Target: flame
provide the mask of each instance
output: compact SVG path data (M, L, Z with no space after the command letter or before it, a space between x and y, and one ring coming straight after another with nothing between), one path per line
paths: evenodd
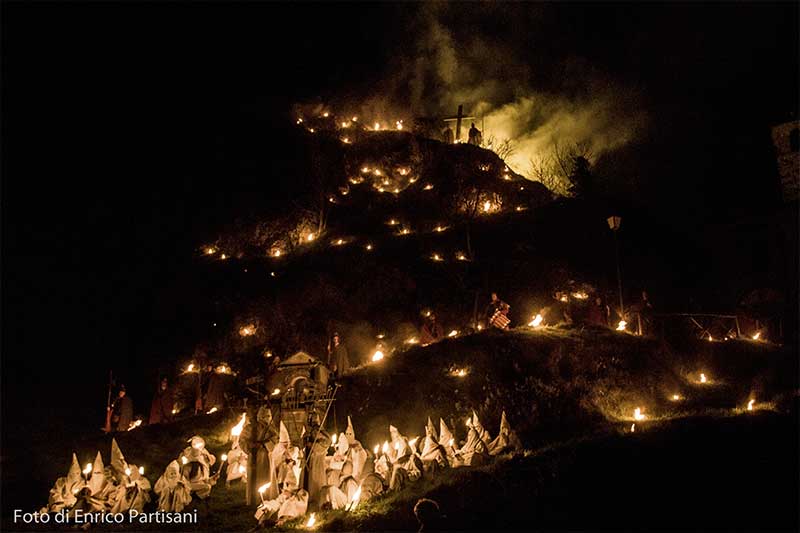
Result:
M398 120L395 124L397 130L399 131L403 129L403 122L402 120Z
M370 172L370 168L365 166L366 167L362 167L361 170L362 173L368 173Z
M376 350L373 355L372 357L372 361L375 362L382 360L384 357L384 353L380 350Z
M589 295L586 292L582 291L577 291L579 292L574 292L573 291L572 296L577 299L582 300L588 299Z
M380 129L380 124L379 122L375 122L374 125L374 129L375 131L379 131Z
M388 452L389 448L389 446L388 441L385 441L382 446L382 450L381 448L382 453L386 454Z
M336 445L337 441L337 434L334 433L332 436L332 445Z
M260 486L257 490L259 494L263 494L271 485L271 482L269 482L265 484Z
M242 326L239 330L239 335L243 337L251 336L255 334L256 330L256 327L252 324L248 324L244 326Z
M298 118L296 122L298 124L304 123L303 122L303 118Z
M536 314L534 318L529 322L528 326L533 327L537 327L541 326L543 319L543 318L540 314Z
M276 396L280 394L281 393L281 389L280 388L276 388L272 391L271 395L274 396Z
M221 459L222 462L228 461L227 460L228 457L227 454L222 454Z
M238 470L238 471L240 474L244 474L246 471L246 467L243 465L239 465Z
M143 466L140 466L138 469L138 471L140 475L144 475L145 470Z
M749 411L753 411L754 407L755 399L750 399L748 402L747 406L747 410Z
M181 463L184 465L188 463L188 459L184 456L181 456Z
M703 373L701 373L700 376L700 383L706 383L707 381L706 375Z
M620 320L616 329L618 331L625 331L627 323L625 320Z
M678 401L682 399L682 397L678 394L673 394L671 399L674 401Z
M423 188L424 191L432 190L434 188L433 184L427 183Z
M245 424L246 418L246 413L243 413L239 421L231 430L231 436L236 437L240 436L243 430Z
M632 424L630 429L631 433L634 433L635 431L635 423Z
M644 420L646 417L642 414L641 409L642 408L637 407L634 411L634 419L638 421Z
M92 472L93 467L92 463L87 463L84 469L83 470L83 474L87 475Z
M207 414L212 414L218 411L218 408L216 407L212 407L208 412L207 410Z
M467 369L462 368L460 369L453 369L450 373L452 376L457 377L465 377L468 373Z
M306 524L307 529L308 528L312 528L314 527L316 522L316 518L315 513L311 513Z
M416 337L412 337L403 342L405 342L407 344L418 344L419 342L419 341Z
M312 242L316 237L314 233L309 233L306 237L306 241L308 242Z
M343 239L339 238L333 243L338 246L338 245L342 245L346 242Z
M329 116L329 112L324 112L322 115L323 118L328 118Z
M373 449L374 455L376 455L376 457L380 450L380 445L378 445L376 444Z
M367 251L371 251L373 248L372 244L367 244L365 247L365 248Z
M132 430L142 425L142 419L138 419L130 423L128 430L128 431Z
M443 261L443 258L438 253L434 253L433 255L432 253L431 259L434 261L439 262Z
M130 476L131 472L131 469L128 467L126 467L125 470L125 474L128 476Z
M707 339L709 342L713 342L714 340L711 334L709 334L707 338Z
M390 218L388 222L387 220L387 225L393 226L398 224L399 223L396 219L392 218L391 220Z
M448 442L448 446L451 447L453 447L454 443L454 439L452 437Z
M171 413L173 414L173 415L178 413L178 409L174 408L173 408Z
M438 232L442 232L446 230L447 228L443 226L439 225L437 225L434 229L434 231Z
M450 333L449 331L448 337L456 337L459 333L459 331L454 329Z
M487 201L485 201L483 205L483 211L485 212L489 212L492 206L491 202Z
M399 233L401 235L407 235L411 233L411 230L408 228L402 228Z
M211 255L215 254L217 250L215 247L211 246L207 246L204 250L204 253L207 255Z
M351 119L352 122L356 122L358 121L358 117L357 116L353 116Z
M460 261L467 261L467 256L462 252L458 252L456 255L456 259Z
M752 339L755 340L759 340L761 336L761 331L757 332L753 335L752 334Z
M403 176L404 176L408 175L410 171L408 168L402 167L398 169L398 173Z
M482 331L483 327L482 323L477 325L477 330L480 331Z
M281 249L277 249L272 252L272 257L279 258L277 257L281 257L282 253L282 251Z
M194 370L194 363L191 363L187 366L186 371L187 372L193 372Z
M350 141L348 137L345 137L341 138L341 140L344 144L350 144L351 141Z

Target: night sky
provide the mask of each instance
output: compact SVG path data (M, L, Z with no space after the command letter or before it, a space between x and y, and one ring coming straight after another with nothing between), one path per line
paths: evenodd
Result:
M191 267L195 248L218 227L240 214L235 209L266 210L280 195L249 204L246 192L256 179L280 181L280 162L267 177L256 172L238 154L259 150L279 152L293 103L378 93L396 58L415 54L413 40L421 6L344 4L303 6L186 4L61 4L4 2L2 6L3 160L2 353L3 413L13 416L19 406L66 392L75 404L101 411L108 363L134 374L150 328L167 326L151 321L160 293ZM798 4L622 4L597 5L451 5L441 16L456 35L489 35L527 62L531 84L544 91L568 93L583 90L579 81L586 73L634 88L649 119L642 135L603 163L613 174L634 176L641 185L625 200L690 235L705 222L773 209L778 197L769 126L797 117L798 71Z

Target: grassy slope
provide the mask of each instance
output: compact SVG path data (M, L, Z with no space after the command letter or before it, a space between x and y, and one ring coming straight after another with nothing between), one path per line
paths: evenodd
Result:
M778 525L787 523L786 498L798 491L785 477L796 472L796 428L793 419L775 414L728 417L756 391L758 400L775 400L783 406L795 389L796 361L790 351L755 343L699 343L671 351L653 341L605 331L519 330L506 333L489 332L447 340L427 348L416 348L360 370L344 380L335 418L342 431L345 414L353 415L358 437L369 447L386 438L386 424L393 423L408 435L421 434L426 416L450 419L457 438L464 438L463 417L474 408L495 435L501 410L506 410L512 424L533 454L504 460L482 470L457 470L365 508L351 517L331 517L325 529L404 529L413 526L410 510L416 497L427 494L442 501L454 527L481 527L503 517L502 527L541 525L551 527L636 527L653 514L678 526L699 520L755 520L758 509L771 510L763 515ZM8 512L15 507L33 510L44 504L52 481L66 472L73 449L84 463L99 449L108 462L110 438L99 434L76 438L63 434L53 435L45 425L22 447L3 448L4 529L9 530ZM122 435L118 440L129 462L144 465L152 483L193 434L203 434L215 455L226 451L227 432L237 416L233 412L187 419L171 425L147 427ZM214 491L208 516L201 507L201 530L242 530L252 525L252 510L244 507L241 487L219 485ZM715 511L704 518L696 502L709 501L720 508L739 494L752 502L722 517ZM642 406L651 417L635 435L625 434L633 406ZM470 369L466 378L450 377L446 371L454 365ZM701 386L692 381L700 370L706 372L715 383ZM667 398L676 390L688 399L676 405ZM661 505L670 510L666 515L652 509ZM705 495L703 482L712 484ZM682 414L692 417L669 420Z

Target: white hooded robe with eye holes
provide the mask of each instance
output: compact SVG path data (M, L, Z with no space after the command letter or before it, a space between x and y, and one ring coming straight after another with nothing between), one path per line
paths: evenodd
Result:
M184 449L181 456L181 473L189 480L191 491L195 493L199 498L204 499L208 497L216 479L212 480L210 473L211 467L216 461L216 457L209 452L205 447L205 442L203 438L199 436L194 436L189 440L190 446ZM186 462L182 462L185 456Z
M503 411L501 417L500 430L498 435L488 446L490 455L495 456L509 450L513 449L516 440L507 419L505 411Z
M159 496L158 507L158 511L175 512L181 512L192 500L189 481L182 475L180 466L177 461L173 460L167 467L162 475L157 481L154 488L155 493Z
M360 441L356 440L353 426L350 418L348 415L348 425L345 433L349 446L349 457L353 464L353 477L360 482L366 474L364 470L368 458L368 454L361 444Z
M456 456L455 444L455 440L453 435L444 421L444 420L440 418L439 444L444 448L447 461L450 467L456 467L463 466L463 462Z
M111 469L118 485L112 498L113 502L111 512L118 513L134 510L141 513L144 507L150 500L150 491L151 487L149 481L139 473L137 465L127 463L115 439L112 439L111 456Z

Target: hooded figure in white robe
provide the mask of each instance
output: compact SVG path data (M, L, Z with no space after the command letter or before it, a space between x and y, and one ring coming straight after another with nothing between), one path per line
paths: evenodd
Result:
M326 485L320 490L320 503L319 508L322 510L336 510L345 508L349 502L347 496L338 486Z
M386 455L382 455L375 463L375 474L384 480L387 485L390 480L391 473L391 469Z
M279 438L278 442L273 449L271 453L271 462L273 469L273 476L279 488L286 482L290 472L289 466L291 462L291 445L289 433L284 423L281 421L279 427Z
M456 452L456 454L466 466L476 466L484 464L488 461L488 443L484 439L488 438L488 432L483 428L476 415L473 411L473 416L471 420L468 419L468 427L469 429L467 439L463 447Z
M285 489L276 498L265 501L259 505L254 516L262 527L274 521L275 525L280 525L284 522L305 514L308 508L308 492L302 489L296 490Z
M456 455L454 446L455 444L455 440L453 435L442 418L440 418L439 444L445 451L447 462L450 467L456 467L464 465Z
M245 483L247 479L247 465L248 455L241 449L238 439L234 441L231 450L227 453L226 482L229 483L240 478Z
M365 472L365 465L368 459L368 453L363 447L360 441L356 440L353 426L350 418L348 415L348 424L345 433L349 446L350 459L353 464L353 476L359 483L368 472Z
M381 477L374 473L370 473L365 476L360 485L361 490L360 501L366 501L383 493L385 489L384 482Z
M184 449L180 458L182 465L181 469L182 473L189 481L191 491L196 494L199 498L204 499L209 496L216 479L211 477L211 467L216 461L216 457L205 448L205 442L203 438L199 436L194 436L189 440L190 446Z
M319 430L309 452L308 469L308 480L310 507L313 510L318 510L321 505L321 490L327 484L326 461L327 451L331 444L331 440L328 434L322 430Z
M488 447L490 455L495 456L505 452L522 448L518 438L511 428L508 422L505 411L503 411L501 417L500 431L497 437L489 443Z
M162 475L157 481L154 488L155 493L159 496L158 507L158 511L175 512L180 512L190 503L192 499L189 480L184 477L177 461L173 460L167 467Z
M112 439L111 458L110 468L118 485L112 498L113 502L111 512L115 513L126 512L134 510L140 513L143 511L145 504L149 503L151 486L148 479L139 473L138 465L127 463L115 439Z
M349 464L349 443L344 433L341 433L337 438L333 456L326 457L326 484L334 486L338 486L342 478L342 470L347 462Z
M57 478L53 488L50 489L47 506L41 509L39 513L57 512L70 507L76 503L76 495L85 484L77 458L76 454L73 452L72 461L67 476Z
M439 445L435 427L429 417L425 430L426 434L424 440L422 449L419 456L422 461L425 472L434 473L447 465L446 452L444 448Z
M250 427L252 442L256 445L255 486L259 487L268 484L268 487L264 493L265 499L270 500L278 497L279 493L277 480L275 478L275 469L272 460L272 452L276 449L278 437L276 433L271 410L268 405L264 405L257 410L256 423Z

